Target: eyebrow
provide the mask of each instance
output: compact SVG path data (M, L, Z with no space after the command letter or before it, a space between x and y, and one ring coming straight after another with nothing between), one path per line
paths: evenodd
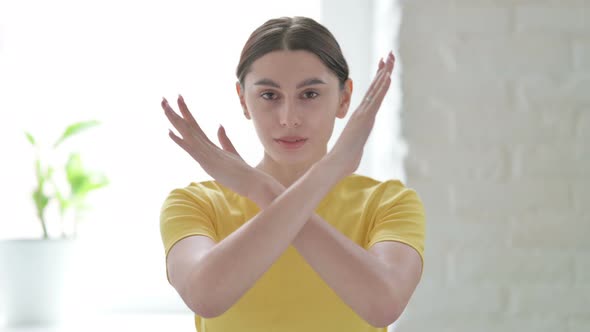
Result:
M322 84L326 84L324 81L318 78L309 78L311 79L307 79L300 83L296 86L297 89L308 86L313 85ZM254 83L254 85L261 85L270 86L276 88L280 88L279 84L269 79L265 78L262 79Z

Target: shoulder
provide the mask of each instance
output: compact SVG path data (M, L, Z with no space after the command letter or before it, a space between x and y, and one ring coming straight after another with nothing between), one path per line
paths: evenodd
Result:
M339 185L339 190L346 192L352 195L361 195L364 199L367 207L376 208L395 205L410 201L415 202L421 205L421 201L417 193L414 189L407 186L399 179L388 179L381 181L368 176L356 174L354 174L344 179Z
M231 191L214 181L210 180L204 180L206 181L192 182L185 186L172 189L168 194L166 201L191 200L204 201L202 200L213 201L225 198L229 195L231 195Z
M191 182L186 186L173 189L164 200L161 210L163 211L177 208L182 206L186 207L190 206L198 209L210 211L210 215L220 215L242 213L255 213L258 208L251 200L236 193L230 189L213 180L205 180L207 181Z
M352 191L364 191L373 195L379 196L385 193L389 195L393 193L398 193L409 189L398 179L389 179L381 181L371 177L354 173L343 180L340 185L341 190Z

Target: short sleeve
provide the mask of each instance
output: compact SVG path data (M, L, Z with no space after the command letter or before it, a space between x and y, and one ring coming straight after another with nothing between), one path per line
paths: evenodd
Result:
M424 265L425 220L424 207L418 195L414 190L398 185L389 182L387 187L384 191L376 210L373 228L369 232L369 238L368 248L379 242L386 241L395 241L407 244L416 250L422 259L422 265Z
M197 185L192 185L186 188L172 190L165 200L161 208L160 217L160 231L166 256L174 244L186 237L196 235L202 235L207 236L217 242L217 238L214 225L215 213L211 203L204 190Z

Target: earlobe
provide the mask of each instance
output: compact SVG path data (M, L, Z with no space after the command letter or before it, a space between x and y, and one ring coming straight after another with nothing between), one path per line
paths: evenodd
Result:
M239 95L237 96L241 96L241 86L239 81L238 80L235 84L237 94Z
M236 82L236 91L238 95L239 100L243 110L244 115L249 121L251 118L246 105L245 100L240 82L238 82L240 81Z
M347 79L345 82L344 87L341 93L341 101L339 109L337 115L338 118L344 118L346 115L349 108L352 95L353 87L353 83L351 79Z

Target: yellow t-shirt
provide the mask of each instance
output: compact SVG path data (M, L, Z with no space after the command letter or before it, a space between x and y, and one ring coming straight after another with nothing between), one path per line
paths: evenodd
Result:
M258 332L262 331L285 332L372 331L386 331L386 328L375 328L366 322L338 297L307 263L292 245L283 254L271 267L230 309L220 316L209 319L195 315L195 324L199 332ZM379 241L399 241L407 244L415 249L423 259L425 228L425 217L422 203L416 192L406 187L398 179L381 182L365 176L352 174L339 182L320 203L316 209L316 213L350 239L366 250ZM161 212L161 233L166 255L177 241L192 235L206 235L218 243L261 211L252 201L213 181L202 181L171 192L163 204Z

